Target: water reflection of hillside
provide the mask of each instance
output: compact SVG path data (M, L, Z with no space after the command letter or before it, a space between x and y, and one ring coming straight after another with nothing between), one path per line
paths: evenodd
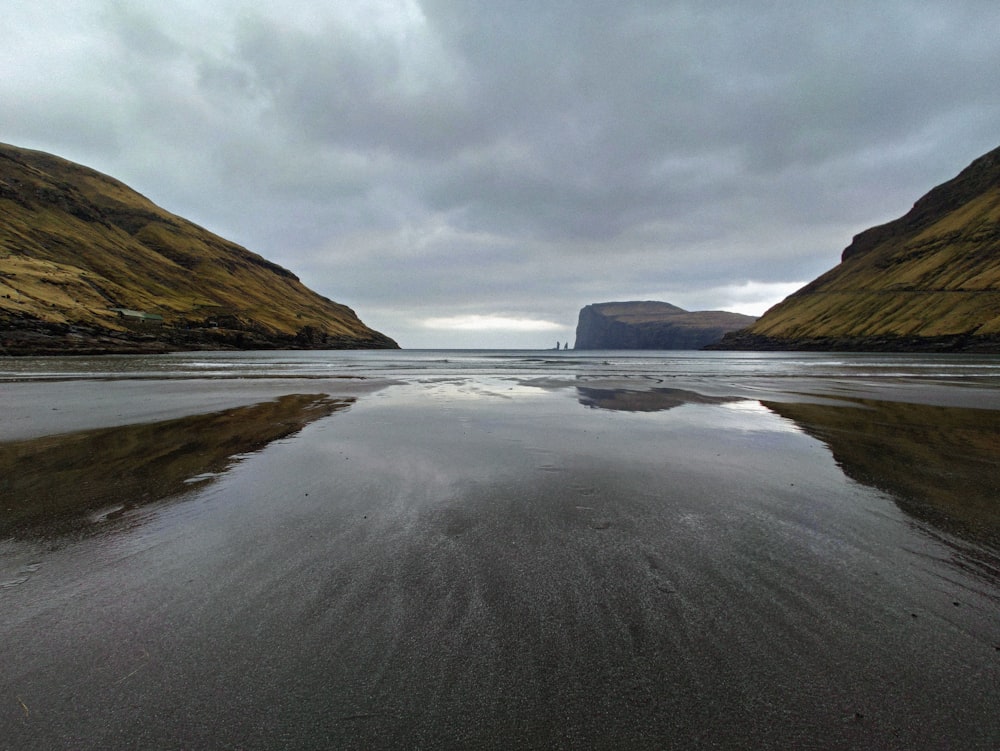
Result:
M904 512L943 531L1000 550L1000 412L996 411L862 400L855 406L831 406L795 403L764 403L774 412L793 421L829 447L838 465L850 478L889 493Z
M903 512L932 528L1000 552L1000 411L866 400L831 404L761 402L774 413L797 423L806 433L826 444L843 472L853 480L888 493ZM627 390L577 387L578 402L592 408L640 412L664 411L687 404L721 404L739 399L707 396L682 389Z
M275 440L292 435L311 422L348 406L354 399L331 399L323 395L287 395L270 402L161 422L85 431L18 442L0 443L0 538L49 536L86 529L94 512L121 512L175 495L230 468L237 456L257 451Z

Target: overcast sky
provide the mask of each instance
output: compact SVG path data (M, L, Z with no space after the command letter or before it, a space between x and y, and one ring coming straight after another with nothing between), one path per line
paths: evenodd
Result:
M572 339L580 306L602 301L656 298L693 310L722 309L757 314L834 265L854 233L904 214L916 199L1000 143L1000 3L967 1L660 0L311 0L3 0L3 43L0 47L0 141L56 153L121 179L153 201L294 271L310 288L354 308L362 320L408 347L545 346Z

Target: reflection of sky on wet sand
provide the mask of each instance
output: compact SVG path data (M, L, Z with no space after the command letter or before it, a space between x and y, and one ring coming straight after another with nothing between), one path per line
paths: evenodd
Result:
M117 526L115 536L85 537L56 551L9 539L0 551L32 547L5 576L7 625L0 648L5 667L0 690L47 709L48 725L24 727L16 710L0 703L0 719L24 749L51 746L70 734L100 742L165 738L179 746L409 747L415 738L429 745L558 747L575 738L584 747L663 748L664 738L687 747L799 747L820 741L834 747L983 746L994 722L1000 583L954 566L947 542L922 533L885 493L853 478L831 436L818 436L817 423L835 433L840 413L791 414L753 400L705 397L693 390L665 390L647 398L516 386L500 378L440 378L371 392L328 419L310 420L306 401L291 411L294 430L236 462L177 471L180 503L160 504L141 527ZM219 473L209 484L183 484L203 471Z
M708 437L721 447L741 433L755 433L757 445L787 451L767 435L787 432L808 434L829 447L837 466L851 479L888 493L909 516L942 532L1000 549L1000 492L996 481L1000 451L1000 412L885 402L801 404L707 395L678 388L595 388L576 386L578 403L598 411L641 414L673 411L655 426L658 441L681 456L692 453L691 464L710 474L712 467L700 464L700 448L686 449L669 437L685 429L692 445ZM0 445L2 471L0 532L24 534L30 528L43 535L117 518L142 505L190 490L214 479L260 447L354 401L288 396L258 405L146 425L127 426ZM445 406L445 414L466 405L479 412L461 419L438 440L420 428L411 438L416 444L439 445L437 452L421 458L418 452L396 455L388 464L380 453L364 458L361 445L348 446L343 450L373 473L398 477L397 494L424 475L453 487L460 476L486 472L476 482L489 482L525 437L515 432L502 438L497 405L507 400L544 402L549 391L508 378L432 378L384 397L400 409L421 409L426 399ZM565 422L550 427L537 423L529 427L541 454L576 451L586 462L592 451L580 437L596 427L581 421L575 434ZM614 430L630 430L630 457L637 456L648 422ZM491 461L483 462L473 438L492 439ZM448 452L464 470L442 469L437 458ZM549 462L541 463L546 472L563 471ZM564 455L565 465L577 463Z

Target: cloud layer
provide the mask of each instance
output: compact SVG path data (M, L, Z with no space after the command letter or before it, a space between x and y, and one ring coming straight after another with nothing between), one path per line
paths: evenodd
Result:
M613 299L660 299L692 309L722 308L757 313L836 263L854 233L904 213L915 199L1000 141L999 5L987 2L736 2L365 0L327 4L304 2L69 0L44 4L7 0L5 12L10 39L0 54L0 140L51 151L115 175L163 205L292 269L313 289L355 307L362 319L408 346L545 346L570 337L580 306ZM448 321L481 322L481 328L457 328Z

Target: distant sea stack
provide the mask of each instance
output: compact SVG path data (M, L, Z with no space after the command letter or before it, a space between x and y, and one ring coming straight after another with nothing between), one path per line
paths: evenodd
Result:
M306 288L292 272L159 207L121 182L93 170L49 154L0 144L0 354L51 354L138 353L198 349L303 349L398 348L392 339L365 326L352 310Z
M588 305L580 311L574 348L578 350L611 349L628 349L687 350L700 349L717 342L728 332L745 328L757 320L750 316L720 311L690 312L668 303L652 301L608 302Z
M1000 352L1000 148L976 160L953 179L929 191L904 217L858 234L843 252L840 264L766 312L752 327L726 336L716 349L950 352Z

